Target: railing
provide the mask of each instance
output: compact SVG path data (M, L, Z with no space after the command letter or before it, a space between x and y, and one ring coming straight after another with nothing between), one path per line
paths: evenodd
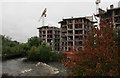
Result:
M85 30L82 28L75 28L75 30Z
M68 28L68 30L73 30L73 28Z
M83 33L78 33L76 34L74 35L76 36L83 35Z
M73 33L69 34L66 34L66 36L73 36Z
M68 41L73 41L73 39L68 39Z

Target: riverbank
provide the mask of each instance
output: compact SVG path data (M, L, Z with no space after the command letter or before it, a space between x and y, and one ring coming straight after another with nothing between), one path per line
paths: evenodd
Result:
M27 59L25 58L17 58L19 59L15 59L7 60L2 62L2 73L9 73L10 75L17 76L65 76L66 72L66 70L64 66L59 62L52 62L45 64L47 63L37 62L36 63L30 62L24 62L23 60Z
M4 61L12 59L21 58L25 57L26 56L20 53L16 54L12 54L6 55L8 54L4 55L1 56L3 62Z

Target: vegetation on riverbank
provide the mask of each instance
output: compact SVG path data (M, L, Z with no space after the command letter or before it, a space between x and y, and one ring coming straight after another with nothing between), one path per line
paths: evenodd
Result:
M0 38L3 40L0 40L2 45L1 44L0 48L2 48L2 50L0 54L2 54L2 60L13 58L26 56L28 59L28 60L33 61L41 61L45 62L54 61L58 61L59 57L59 54L57 52L53 51L52 51L51 47L47 45L48 44L44 42L39 38L37 36L29 38L27 42L25 43L20 43L16 41L12 41L12 39L10 37L2 35L0 35Z
M27 49L26 51L26 45L22 43L20 43L16 41L12 41L10 37L2 35L0 35L0 40L1 38L0 42L1 40L1 47L2 49L0 54L2 54L2 60L13 58L15 58L19 56L20 57L27 55L26 54Z
M32 38L28 39L28 46L31 48L28 50L27 57L28 59L33 61L37 61L35 60L40 61L46 62L53 61L58 61L59 57L59 54L56 52L51 50L53 49L51 47L47 45L48 44L40 40L40 38L36 37L30 37Z

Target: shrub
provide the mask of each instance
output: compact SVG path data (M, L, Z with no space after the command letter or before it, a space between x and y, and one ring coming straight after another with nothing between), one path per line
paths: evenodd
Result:
M57 52L51 52L50 55L51 56L50 59L52 61L59 61L60 56L59 55Z
M34 46L33 45L28 53L28 59L35 61L41 61L45 62L50 61L50 56L51 48L49 47L45 46L43 47L42 45L37 47Z

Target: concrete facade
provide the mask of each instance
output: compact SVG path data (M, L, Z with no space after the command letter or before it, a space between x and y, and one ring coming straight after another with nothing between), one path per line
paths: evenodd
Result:
M53 27L45 26L43 26L36 29L39 29L39 37L44 41L47 43L49 43L47 44L51 46L53 50L58 51L60 51L60 28L55 27L51 26Z
M99 18L104 20L107 21L108 19L112 21L111 23L112 23L115 29L120 29L120 7L114 8L114 6L112 5L110 5L110 9L106 9L108 10L102 13L100 13L97 15Z
M64 19L58 23L62 24L61 25L61 44L60 49L63 53L65 51L70 51L71 49L74 50L78 50L79 48L83 48L83 43L84 45L83 40L86 39L87 35L87 34L89 30L93 24L90 20L86 19L86 17L81 17L79 18L72 18Z

